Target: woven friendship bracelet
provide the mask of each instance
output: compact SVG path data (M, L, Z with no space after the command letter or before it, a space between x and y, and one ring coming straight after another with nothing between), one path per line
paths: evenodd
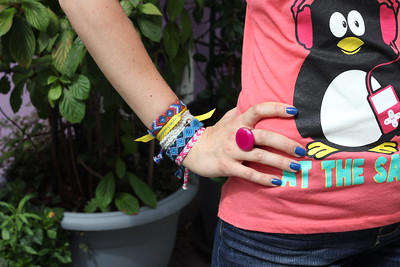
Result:
M190 113L189 111L185 111L182 115L181 119L172 130L170 130L168 134L161 140L160 144L163 149L168 149L175 141L179 135L185 128L194 118Z
M174 162L174 158L171 157L171 153L177 156L180 152L182 146L182 149L192 136L191 132L193 129L189 126L195 122L196 126L199 122L202 125L198 120L191 115L189 111L185 111L182 116L182 120L176 125L160 143L162 148L158 155L153 158L158 165L163 158L164 151ZM183 139L184 136L187 136L188 140ZM169 150L172 149L172 152Z
M186 190L188 189L189 177L190 170L181 165L183 160L184 160L187 155L204 131L205 130L204 126L197 131L196 132L175 160L176 163L180 166L178 170L175 175L179 178L183 178L183 183L182 187L185 191Z
M197 131L196 132L185 146L178 156L176 157L175 162L176 164L181 165L183 161L192 148L199 138L203 133L205 129L204 126Z
M169 126L173 125L173 123L169 124L170 123L166 123L164 127L162 128L156 136L158 140L162 140L164 135L168 133L172 127ZM195 116L194 117L200 121L206 120L212 116L216 109L214 109L204 114ZM149 134L146 135L135 139L136 142L148 142L154 139L155 138L153 135ZM182 109L181 112L185 111L187 109L186 107ZM166 130L167 131L162 131L165 126ZM171 120L174 119L175 114L171 119Z
M187 190L188 188L189 178L190 170L181 165L178 170L174 175L180 179L184 178L183 179L183 183L182 188L183 190Z
M180 165L200 136L204 131L203 125L200 121L210 118L214 114L215 109L204 114L193 117L187 109L186 105L181 102L182 101L177 101L169 107L166 112L162 114L152 123L147 135L136 139L137 142L147 142L155 138L159 140L162 148L159 154L153 158L156 163L158 163L162 160L164 151L174 161L179 165ZM179 178L183 178L183 184L182 188L185 190L188 188L189 176L190 171L182 165L175 174Z
M178 100L173 104L162 114L153 122L149 130L147 131L154 137L156 137L159 132L170 119L175 115L181 112L187 106L181 101Z
M173 116L164 126L159 132L156 137L157 140L162 141L170 132L182 119L183 115L187 110L187 108L184 108L181 112Z
M189 177L190 170L186 168L185 167L184 174L183 179L184 179L182 187L183 190L187 190L188 189Z
M181 152L185 147L186 145L199 129L203 127L203 123L202 123L195 118L191 121L191 122L179 135L176 139L174 143L170 145L168 149L166 151L167 156L169 156L171 160L175 161L175 160Z

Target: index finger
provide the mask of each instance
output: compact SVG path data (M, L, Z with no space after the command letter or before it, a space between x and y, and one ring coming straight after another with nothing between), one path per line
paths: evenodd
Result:
M297 109L290 105L281 103L271 102L265 102L260 104L255 105L250 108L242 114L242 121L243 125L248 127L253 128L256 123L262 119L266 117L291 117L297 114Z

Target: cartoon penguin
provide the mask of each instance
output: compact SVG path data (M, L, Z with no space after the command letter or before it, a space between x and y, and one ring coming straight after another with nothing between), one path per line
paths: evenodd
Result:
M298 5L296 1L292 7L292 11L296 24L297 42L310 51L301 68L296 81L294 96L294 105L298 108L299 112L295 119L300 134L305 138L309 137L315 140L307 145L308 156L320 159L341 151L367 151L388 154L397 152L397 143L390 141L398 132L397 128L400 117L400 104L397 97L400 93L400 72L399 53L393 42L397 39L397 24L395 8L391 5L373 0L343 1L326 0L316 0L310 5Z

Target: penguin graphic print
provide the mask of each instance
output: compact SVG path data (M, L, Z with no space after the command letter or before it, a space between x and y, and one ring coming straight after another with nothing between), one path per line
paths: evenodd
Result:
M317 159L323 159L341 151L352 152L368 151L372 153L392 154L398 151L398 144L391 139L399 134L400 106L399 100L400 92L400 70L399 51L395 43L398 31L397 18L400 4L396 1L359 0L354 1L316 0L309 4L303 1L295 1L291 9L296 29L296 39L299 45L310 51L298 73L294 93L294 104L298 109L298 114L295 118L296 126L302 137L312 139L307 145L307 156Z

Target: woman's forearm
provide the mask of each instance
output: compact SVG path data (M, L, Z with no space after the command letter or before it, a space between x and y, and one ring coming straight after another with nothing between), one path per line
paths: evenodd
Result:
M130 20L125 14L120 5L118 0L59 0L60 4L70 21L75 30L100 68L114 87L139 117L147 127L178 98L176 96L163 79L148 56L146 51Z
M173 103L178 99L162 78L149 58L131 22L124 13L118 0L59 0L61 5L78 34L99 66L113 85L147 127ZM293 157L301 157L305 155L305 151L300 144L282 135L262 129L254 129L257 122L268 117L275 117L292 118L294 114L287 112L289 105L269 102L255 105L239 116L235 110L229 112L213 126L207 128L181 163L186 167L201 176L209 177L230 176L238 177L267 186L276 186L277 177L273 174L264 173L241 163L246 162L252 162L271 166L285 171L296 172L289 167L294 162ZM242 127L253 129L256 148L249 151L244 151L240 149L235 141L235 133ZM262 149L259 147L271 147L286 154L279 154ZM296 154L299 147L304 153Z

